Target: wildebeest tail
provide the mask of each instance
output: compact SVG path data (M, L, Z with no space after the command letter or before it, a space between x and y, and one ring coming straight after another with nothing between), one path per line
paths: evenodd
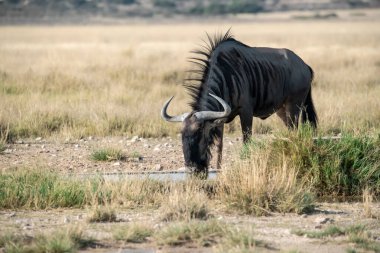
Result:
M312 99L311 92L311 87L304 103L304 108L302 111L302 123L304 123L309 122L311 126L315 128L317 127L318 119L315 109Z

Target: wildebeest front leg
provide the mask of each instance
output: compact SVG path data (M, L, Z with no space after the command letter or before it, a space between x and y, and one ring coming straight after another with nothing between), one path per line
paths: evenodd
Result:
M223 146L223 139L224 125L218 127L218 131L217 136L215 141L217 152L217 161L216 168L217 170L221 169L222 156Z
M244 115L240 115L241 126L243 137L243 142L246 143L249 141L252 135L252 119L253 119L252 115L246 115L242 114Z

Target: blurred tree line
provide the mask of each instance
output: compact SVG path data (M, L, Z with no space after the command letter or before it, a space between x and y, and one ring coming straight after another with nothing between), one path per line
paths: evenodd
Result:
M265 11L279 11L296 9L299 10L312 9L310 10L337 8L380 7L380 0L331 0L327 1L311 0L300 0L296 2L285 0L0 0L0 17L15 17L74 16L91 15L113 17L126 17L130 16L149 17L157 15L162 15L166 16L175 15L196 15L201 16L218 15L242 13L255 13Z

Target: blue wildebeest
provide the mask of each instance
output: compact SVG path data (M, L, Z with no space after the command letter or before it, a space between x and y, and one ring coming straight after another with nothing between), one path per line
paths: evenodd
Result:
M311 94L311 85L313 78L313 70L298 56L290 50L261 47L250 47L236 40L228 32L224 35L212 38L208 36L209 41L208 46L204 50L192 51L197 55L204 56L205 59L198 57L190 58L200 67L192 71L197 76L190 78L191 83L185 85L193 99L191 103L192 112L170 117L167 113L167 109L173 97L164 104L161 113L162 118L171 122L183 122L182 141L185 165L191 171L196 173L203 172L207 173L211 155L210 149L212 145L216 145L218 154L217 165L218 170L221 164L223 143L223 134L224 124L232 121L236 116L240 117L243 140L246 144L252 133L252 121L253 117L264 119L276 112L289 129L298 127L299 117L302 123L309 121L314 128L317 124L317 117L314 107Z

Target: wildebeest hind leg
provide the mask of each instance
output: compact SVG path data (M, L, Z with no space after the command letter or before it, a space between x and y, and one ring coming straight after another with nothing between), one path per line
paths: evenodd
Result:
M301 109L301 105L294 104L292 103L288 103L290 104L286 104L276 112L277 114L282 120L289 129L294 129L298 127L299 115L300 117Z

